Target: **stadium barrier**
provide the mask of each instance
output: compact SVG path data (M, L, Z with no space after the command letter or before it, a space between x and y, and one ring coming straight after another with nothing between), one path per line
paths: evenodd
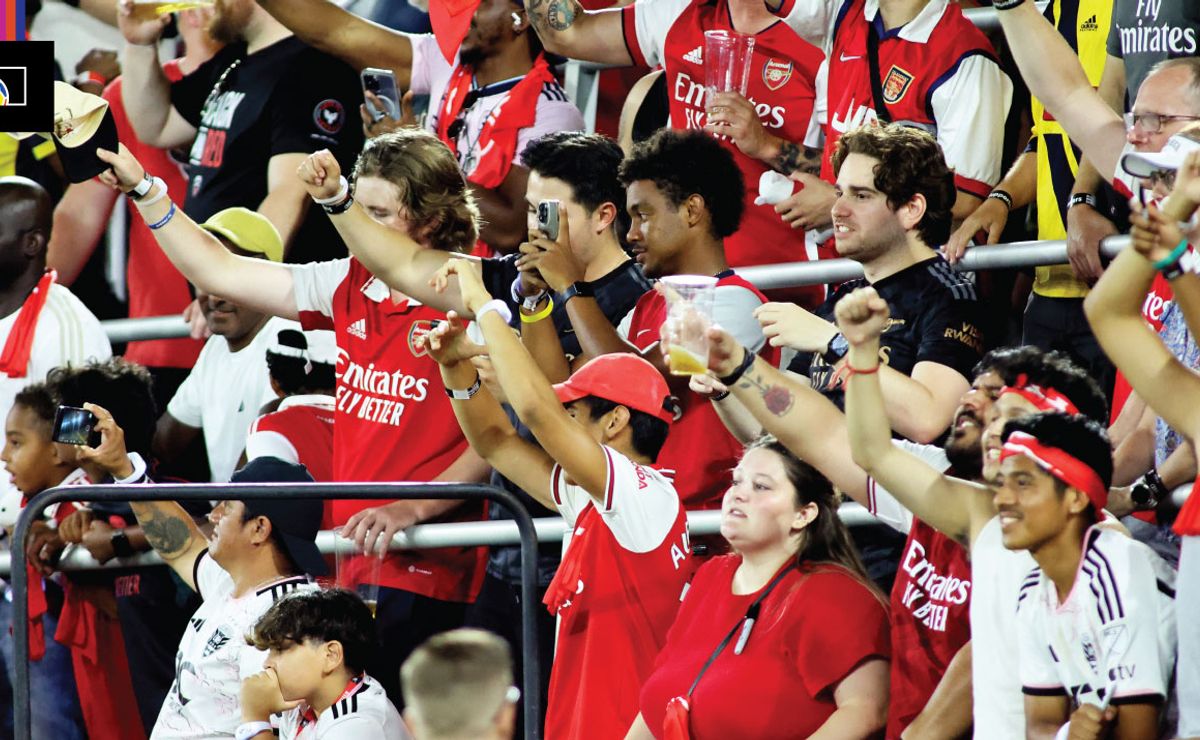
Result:
M206 484L68 486L46 490L34 497L23 509L17 521L12 542L25 542L32 523L52 504L83 499L109 502L171 500L181 501L207 501L213 498L251 500L278 497L341 499L444 499L478 501L489 500L506 508L513 514L521 550L523 696L526 738L540 738L540 684L535 610L542 607L537 595L537 538L533 521L526 509L514 495L497 487L480 484L443 483L409 484L314 483L310 484ZM14 665L14 733L17 740L31 740L31 725L29 646L29 620L23 617L27 612L29 582L24 547L16 547L10 552L13 613Z

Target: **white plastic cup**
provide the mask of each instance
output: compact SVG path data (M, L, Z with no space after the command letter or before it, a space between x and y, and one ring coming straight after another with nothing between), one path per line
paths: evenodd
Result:
M668 307L667 317L660 334L668 346L668 363L670 371L673 375L688 376L707 373L709 345L707 330L712 326L717 279L711 276L693 275L675 275L662 278L660 282L665 290Z

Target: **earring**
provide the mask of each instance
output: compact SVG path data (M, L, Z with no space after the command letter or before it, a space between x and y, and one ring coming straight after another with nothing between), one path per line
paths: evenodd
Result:
M511 16L513 22L513 26L514 30L520 30L521 19L518 13L512 11Z

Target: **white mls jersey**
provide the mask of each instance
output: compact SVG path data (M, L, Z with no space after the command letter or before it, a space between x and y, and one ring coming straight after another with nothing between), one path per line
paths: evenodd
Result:
M351 680L342 695L329 707L317 716L305 705L282 714L279 723L279 740L357 740L369 738L373 740L411 740L399 713L376 680L365 674Z
M1114 530L1094 526L1085 534L1083 553L1070 594L1060 605L1054 583L1037 567L1029 573L1021 587L1017 603L1021 682L1026 695L1068 695L1074 704L1102 705L1106 700L1114 705L1168 698L1176 650L1176 629L1174 603L1175 572L1146 546Z
M177 651L175 679L164 702L151 736L152 740L230 738L241 723L240 692L243 679L261 671L267 654L247 644L245 637L251 628L275 601L290 593L302 590L315 590L319 587L305 576L287 577L265 585L239 598L233 597L235 587L232 578L205 551L197 559L194 569L194 581L203 602L190 619Z

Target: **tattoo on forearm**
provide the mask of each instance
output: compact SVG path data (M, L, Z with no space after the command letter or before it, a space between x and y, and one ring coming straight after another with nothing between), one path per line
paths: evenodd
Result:
M784 174L791 174L798 171L810 174L820 174L820 150L802 146L791 141L783 141L779 154L771 164L774 169Z
M156 509L153 504L135 503L133 506L147 541L164 559L170 559L183 553L191 541L192 533L188 522L178 517L165 515Z
M550 29L557 31L564 31L571 27L577 17L583 10L577 0L550 0L546 14L546 22Z
M782 385L768 385L760 373L755 373L752 368L743 378L738 385L744 389L757 389L768 411L778 417L783 417L792 409L795 400L792 392Z

